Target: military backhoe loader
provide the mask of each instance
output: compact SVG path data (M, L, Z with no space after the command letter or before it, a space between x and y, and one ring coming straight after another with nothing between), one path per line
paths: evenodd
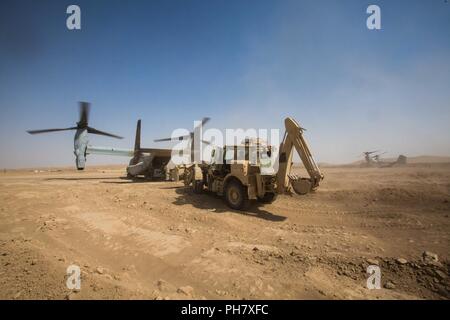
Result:
M291 193L292 189L298 194L306 194L317 189L323 176L313 158L303 135L303 130L293 118L285 118L285 125L286 130L279 148L279 155L276 159L278 166L274 166L271 155L275 150L273 146L268 145L260 140L245 139L241 145L236 145L212 148L211 163L193 164L186 169L184 180L186 186L192 186L194 193L200 193L206 190L222 196L229 207L236 210L245 210L254 199L263 203L270 203L274 201L278 194ZM291 174L293 152L294 148L297 151L304 166L310 178L302 177Z

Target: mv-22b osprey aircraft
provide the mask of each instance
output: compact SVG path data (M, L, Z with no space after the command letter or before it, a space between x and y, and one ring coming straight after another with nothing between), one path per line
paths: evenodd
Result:
M120 149L109 147L105 147L87 146L87 154L98 154L118 156L130 156L132 157L127 168L127 177L132 178L140 176L143 176L148 179L169 179L168 175L170 171L169 164L173 152L171 149L149 148L141 148L141 120L139 119L137 123L134 150L124 149ZM161 139L155 139L154 142L169 141L176 141L187 140L190 145L190 155L192 160L193 156L194 142L194 133L198 127L205 125L210 119L206 117L201 120L199 125L191 132L187 135ZM209 144L210 143L201 139L201 143ZM176 167L174 163L172 167Z
M86 102L80 102L80 118L76 126L67 128L32 130L26 131L31 134L36 134L61 131L76 130L74 138L74 152L76 159L76 166L78 170L83 170L85 167L87 155L91 154L121 156L131 157L127 170L127 177L132 178L140 176L151 179L156 178L166 178L167 166L170 161L172 149L144 148L141 147L141 119L137 121L136 133L134 149L127 149L89 145L88 133L103 135L121 139L122 137L92 128L88 124L90 104ZM190 138L193 133L186 137L179 137L179 140ZM205 124L210 118L204 118L201 124Z
M143 176L148 179L162 179L166 178L166 174L167 166L171 158L171 149L143 148L141 146L141 121L140 118L137 122L134 150L128 149L121 149L110 147L87 146L87 154L96 154L118 156L132 157L127 168L127 178L133 178Z
M72 127L64 128L49 129L35 130L28 130L27 132L31 134L38 134L43 133L63 131L76 130L74 137L74 152L76 159L76 166L78 170L83 170L85 167L88 144L89 143L88 134L89 133L108 136L120 139L122 139L122 137L113 134L98 130L88 125L89 113L90 108L90 104L86 102L80 102L80 118L76 126Z

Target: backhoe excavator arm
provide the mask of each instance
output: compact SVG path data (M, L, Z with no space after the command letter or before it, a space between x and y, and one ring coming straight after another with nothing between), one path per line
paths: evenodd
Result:
M283 193L289 190L291 185L295 192L301 194L305 194L316 189L323 178L323 175L320 171L311 153L307 143L303 136L303 130L295 120L289 117L285 119L285 125L286 131L283 140L280 145L279 162L279 166L277 174L277 193ZM305 178L300 178L291 174L293 150L295 148L301 159L305 168L309 175L309 179Z

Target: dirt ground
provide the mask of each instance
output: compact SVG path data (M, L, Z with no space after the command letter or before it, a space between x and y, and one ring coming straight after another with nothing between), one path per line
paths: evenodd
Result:
M197 195L185 189L182 183L130 181L123 178L124 167L87 168L83 173L68 169L52 171L19 170L0 172L0 298L5 299L315 299L448 299L450 295L449 265L450 231L450 165L435 164L398 168L324 168L325 179L317 192L306 196L280 196L273 204L253 207L247 212L230 211L219 197L207 194ZM366 289L366 269L369 264L379 264L381 272L381 290ZM66 287L66 268L73 263L81 268L81 289L73 291Z

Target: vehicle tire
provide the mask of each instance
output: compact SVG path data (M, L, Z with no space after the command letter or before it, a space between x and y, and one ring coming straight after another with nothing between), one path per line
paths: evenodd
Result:
M199 194L203 192L203 181L201 180L194 180L193 183L193 192L197 194Z
M177 182L180 180L179 170L176 168L174 169L169 171L170 173L170 178L171 176L172 181Z
M268 192L269 193L265 193L263 197L258 197L258 201L265 204L269 204L275 201L277 197L277 195L276 193Z
M245 187L241 183L237 181L231 181L226 185L225 190L224 197L225 201L229 207L235 210L244 210L249 207L250 202L248 198L247 191Z

